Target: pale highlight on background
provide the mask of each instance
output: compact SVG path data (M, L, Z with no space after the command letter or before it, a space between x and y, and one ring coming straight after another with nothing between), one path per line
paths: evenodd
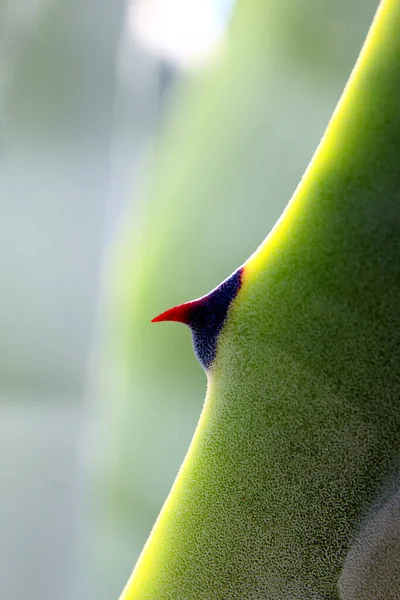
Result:
M192 67L201 66L209 62L221 46L223 41L223 34L226 23L226 3L216 2L212 0L141 0L130 4L128 19L130 31L134 37L148 49L155 53L164 57L182 67Z

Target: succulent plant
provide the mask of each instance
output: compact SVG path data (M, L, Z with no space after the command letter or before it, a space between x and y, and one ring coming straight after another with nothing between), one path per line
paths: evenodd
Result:
M208 385L205 405L186 458L120 600L296 599L389 600L400 598L399 458L400 430L400 0L382 1L351 77L324 136L296 192L262 246L233 274L207 296L169 310L153 320L177 320L191 326L195 351L207 373Z

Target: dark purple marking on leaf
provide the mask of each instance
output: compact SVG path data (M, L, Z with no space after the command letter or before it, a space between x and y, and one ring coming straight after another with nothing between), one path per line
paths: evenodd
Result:
M189 326L192 332L192 336L194 351L200 363L206 371L210 368L215 358L219 335L225 322L230 304L239 292L242 282L243 267L241 267L208 294L198 299L177 306L168 310L154 318L151 322L171 321L180 322Z

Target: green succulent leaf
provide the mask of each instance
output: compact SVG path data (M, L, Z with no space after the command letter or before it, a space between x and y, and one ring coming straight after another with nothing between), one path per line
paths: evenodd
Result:
M121 599L125 600L204 599L320 599L363 600L400 598L400 540L397 534L400 427L399 395L400 383L400 1L383 0L358 61L322 141L295 194L264 243L243 266L241 287L229 306L209 372L206 402L187 456Z

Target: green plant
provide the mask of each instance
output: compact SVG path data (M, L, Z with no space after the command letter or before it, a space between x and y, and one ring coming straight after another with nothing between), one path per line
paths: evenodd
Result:
M400 335L400 237L399 233L400 147L400 3L396 0L383 1L348 85L321 144L296 193L264 244L244 265L241 287L229 306L217 346L215 359L209 367L207 399L195 436L181 470L122 598L126 599L197 598L338 598L349 599L396 598L400 593L395 550L388 561L387 540L397 540L381 533L395 529L400 421L398 406Z

